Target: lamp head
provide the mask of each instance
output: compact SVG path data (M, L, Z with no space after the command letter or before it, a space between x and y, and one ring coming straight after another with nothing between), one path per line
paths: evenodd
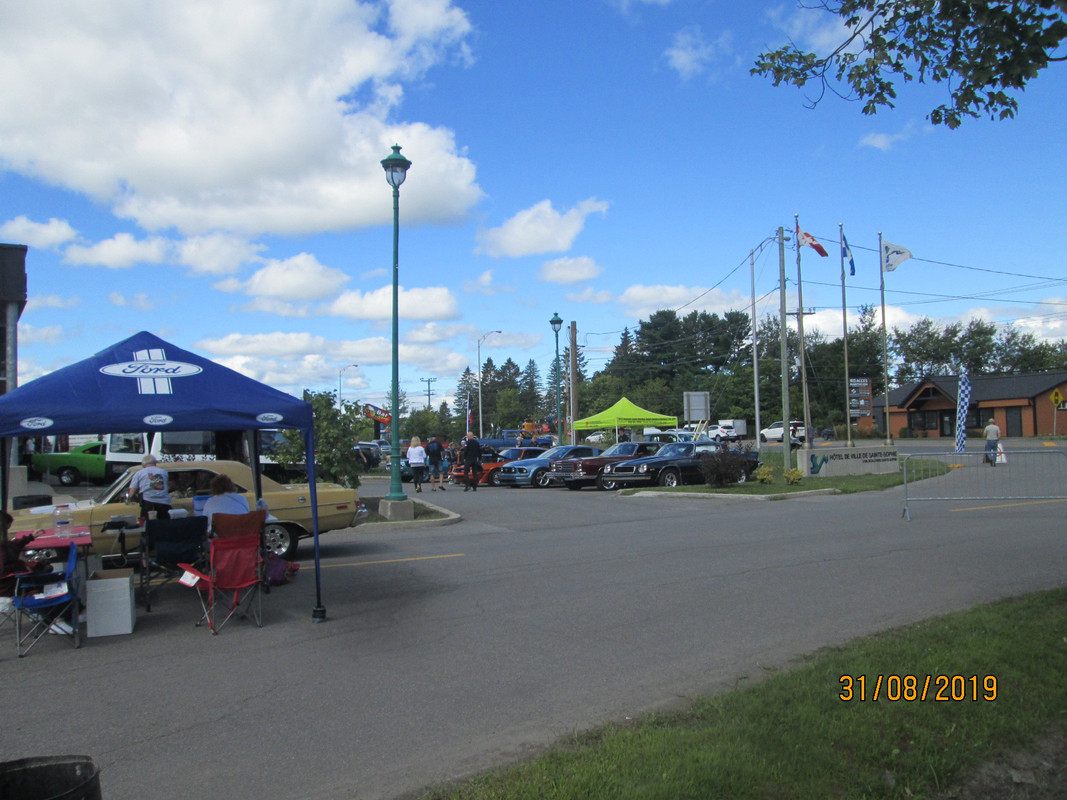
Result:
M563 324L563 320L559 317L558 313L554 312L553 316L549 321L553 331L557 333L559 332Z
M412 162L400 154L401 147L398 145L392 145L392 154L381 161L382 166L386 173L388 182L394 189L398 189L405 179L407 170L411 167Z

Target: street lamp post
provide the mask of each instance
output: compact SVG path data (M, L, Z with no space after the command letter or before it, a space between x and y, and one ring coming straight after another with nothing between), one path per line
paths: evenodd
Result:
M400 154L401 146L393 145L391 154L380 162L393 189L393 260L392 283L392 356L390 436L391 442L391 469L390 490L385 499L392 501L402 501L407 499L402 487L400 446L399 413L398 292L399 201L399 189L412 162Z
M350 364L340 368L338 375L338 388L337 399L338 411L342 410L342 374L349 368L358 367L358 364Z
M557 441L562 444L562 430L560 422L561 412L561 376L559 358L559 332L564 321L559 317L558 312L554 312L553 316L549 321L552 329L555 335L555 356L557 413L556 416L556 423Z
M480 355L481 344L489 335L502 333L498 330L494 330L483 335L478 341L477 349L478 367L478 395L479 417L479 439L484 438L482 411L482 367Z

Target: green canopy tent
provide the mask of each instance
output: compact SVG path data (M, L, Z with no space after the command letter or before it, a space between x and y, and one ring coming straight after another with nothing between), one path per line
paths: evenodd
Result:
M573 426L574 430L586 430L610 428L614 428L617 436L619 427L669 426L673 427L677 426L677 417L659 414L642 409L624 397L612 406L593 416L574 422Z

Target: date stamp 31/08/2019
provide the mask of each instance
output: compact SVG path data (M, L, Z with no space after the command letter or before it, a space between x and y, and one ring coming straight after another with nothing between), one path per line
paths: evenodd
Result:
M838 698L844 702L858 701L923 702L930 700L937 702L991 702L997 700L998 682L995 675L937 675L877 674L873 675L843 675L839 677L840 689Z

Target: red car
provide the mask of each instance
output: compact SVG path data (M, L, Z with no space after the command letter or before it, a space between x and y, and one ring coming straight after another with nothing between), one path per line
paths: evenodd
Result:
M504 450L499 453L486 454L483 450L481 471L479 478L479 485L487 485L499 486L498 471L502 465L512 461L539 457L547 448L537 447L517 447ZM449 483L466 483L466 468L461 464L456 464L449 473Z
M613 489L614 485L608 486L599 481L600 472L606 464L654 455L663 446L663 442L619 442L598 456L582 458L566 459L550 462L550 474L553 479L563 482L568 489L575 490L594 485L601 489Z

